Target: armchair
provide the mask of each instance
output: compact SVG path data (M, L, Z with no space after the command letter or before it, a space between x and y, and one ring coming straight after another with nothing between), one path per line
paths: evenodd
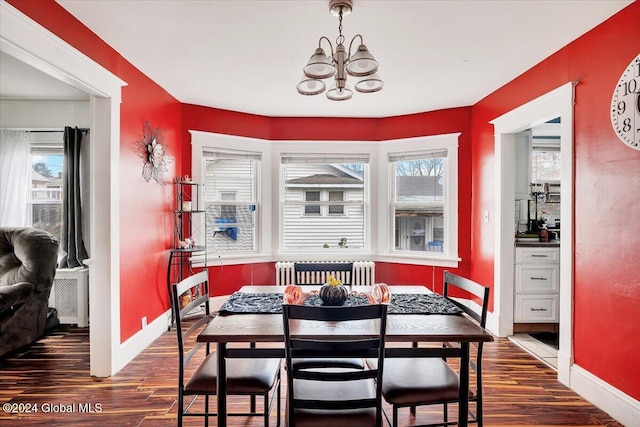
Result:
M0 227L0 357L10 352L33 342L44 333L47 316L48 300L56 271L59 244L58 240L45 231L27 227Z

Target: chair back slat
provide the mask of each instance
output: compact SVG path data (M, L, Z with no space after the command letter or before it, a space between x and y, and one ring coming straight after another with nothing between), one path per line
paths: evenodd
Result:
M195 336L214 318L210 315L208 274L206 270L188 277L177 283L172 285L172 301L174 313L177 313L176 320L176 332L180 357L179 365L181 377L185 368L193 356L204 346L206 347L206 352L208 355L210 349L210 345L204 345L195 341ZM192 317L195 310L201 310L197 318L195 315L192 321L186 322L187 316ZM183 296L188 296L189 302L183 308L181 302Z
M444 296L452 302L467 314L474 319L484 328L486 323L487 312L490 288L486 287L466 278L453 274L448 271L444 271ZM479 303L480 307L480 312L478 312L468 305L462 303L454 298L450 297L452 287L465 291L474 296Z

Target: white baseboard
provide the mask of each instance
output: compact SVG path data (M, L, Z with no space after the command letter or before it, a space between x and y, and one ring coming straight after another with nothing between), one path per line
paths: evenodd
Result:
M168 310L159 316L145 328L141 330L121 344L117 359L114 364L115 364L114 374L125 366L151 344L167 330L171 319L171 310ZM228 299L229 295L210 298L210 308L213 313L217 312L223 303Z
M574 363L573 357L559 351L558 356L558 381L562 383L619 422L626 426L640 426L640 402L589 372ZM492 313L488 313L486 328L495 335L499 336L499 318Z
M120 350L114 359L114 374L119 371L151 344L167 330L171 317L171 310L169 310L159 316L152 322L121 344Z
M628 426L638 426L640 418L640 402L587 371L579 366L574 364L571 369L571 389L608 414L623 425Z

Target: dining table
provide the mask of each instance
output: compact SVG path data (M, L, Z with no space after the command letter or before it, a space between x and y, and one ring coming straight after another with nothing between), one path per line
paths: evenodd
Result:
M227 426L226 365L229 358L285 358L283 320L281 312L283 286L246 285L232 295L197 338L198 342L216 343L218 369L217 400L218 426ZM459 426L468 426L469 399L469 369L470 343L493 341L493 335L462 313L428 312L424 309L395 312L390 308L387 319L386 343L460 343L456 346L385 346L385 357L443 357L460 359L459 375L460 379L458 413ZM301 337L318 338L340 335L346 339L356 339L375 335L375 326L370 320L347 326L331 322L312 326L303 322L292 325L291 334ZM271 302L266 309L255 309L250 305L241 305L237 311L225 309L227 302L242 296L254 297L249 299ZM393 296L408 295L428 295L433 293L424 285L404 286L394 285L389 287ZM370 293L373 288L365 286L354 287L351 294ZM252 344L240 346L233 343L247 343ZM282 346L272 345L280 342Z

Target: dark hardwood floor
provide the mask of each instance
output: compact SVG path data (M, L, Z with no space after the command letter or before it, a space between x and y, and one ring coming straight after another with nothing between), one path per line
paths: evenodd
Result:
M31 405L31 413L10 414L5 411L0 412L0 426L176 426L177 362L175 333L171 331L165 333L114 377L105 379L89 377L89 344L88 329L65 327L43 338L33 345L0 360L0 402L15 404L12 408L23 412ZM485 426L621 426L614 420L556 381L556 373L505 339L485 345L484 369L485 393ZM408 426L438 420L441 406L418 408L417 421L410 417L407 409L402 411L401 423ZM260 417L231 417L229 425L234 426L262 426ZM246 400L234 396L230 401L230 409L245 410ZM184 425L202 425L202 419L188 419ZM271 425L275 425L275 414L271 414ZM210 425L217 425L212 417ZM32 411L36 403L38 412Z

